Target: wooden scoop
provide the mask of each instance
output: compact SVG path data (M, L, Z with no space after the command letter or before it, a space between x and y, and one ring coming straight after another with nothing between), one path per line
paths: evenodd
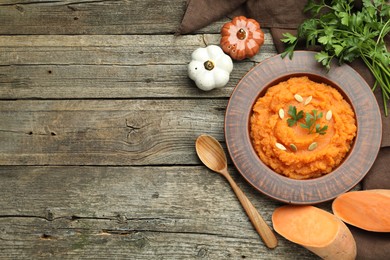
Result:
M220 143L214 138L210 136L206 135L201 135L197 138L195 146L197 154L200 159L209 169L222 175L227 179L240 202L247 214L254 227L268 248L275 248L277 245L277 240L275 235L268 225L266 223L253 205L231 177L227 169L227 161L226 156L222 147Z

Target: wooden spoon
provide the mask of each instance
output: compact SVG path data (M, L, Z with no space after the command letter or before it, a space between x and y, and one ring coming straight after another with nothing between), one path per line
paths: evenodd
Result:
M203 163L211 170L221 174L227 179L252 223L254 227L268 248L275 248L277 245L277 241L276 237L274 233L266 223L259 213L246 196L231 177L227 169L227 161L226 156L222 147L220 143L216 139L211 136L207 135L200 135L197 139L195 145L198 156Z

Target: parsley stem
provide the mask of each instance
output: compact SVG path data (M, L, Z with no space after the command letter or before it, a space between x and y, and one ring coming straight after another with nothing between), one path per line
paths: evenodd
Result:
M387 103L390 98L389 96L390 92L390 89L388 83L388 79L384 76L386 75L381 75L381 70L376 70L373 65L369 62L366 56L366 54L365 56L361 50L361 56L364 62L373 74L375 78L381 87L382 91L382 96L384 108L385 116L389 116L388 115ZM381 65L380 63L376 61L375 65L376 63L379 67ZM384 70L382 73L386 73Z
M385 24L381 30L379 35L377 41L375 48L376 51L376 47L383 38L388 32L388 31L385 33L384 33L386 28L386 30L390 30L390 26L388 27L386 26L390 25L390 20L388 20Z
M386 106L388 99L386 99L384 95L382 95L384 107L384 110L386 117L388 114L387 104Z

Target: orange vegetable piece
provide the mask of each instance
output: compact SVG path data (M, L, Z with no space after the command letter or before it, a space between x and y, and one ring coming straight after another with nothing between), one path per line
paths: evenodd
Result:
M332 206L333 213L342 220L347 223L354 226L368 231L381 232L390 232L390 190L380 189L375 190L353 191L342 194L333 201Z
M326 211L313 206L305 206L287 205L276 209L273 214L272 219L274 230L279 234L288 240L304 247L324 259L341 259L346 260L351 259L355 259L357 253L356 248L356 243L349 229L342 221L332 214Z

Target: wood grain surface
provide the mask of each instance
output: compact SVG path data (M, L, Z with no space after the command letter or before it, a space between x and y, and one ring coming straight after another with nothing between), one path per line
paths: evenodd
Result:
M206 133L214 136L225 145L223 128L226 106L232 90L246 72L259 62L276 54L269 31L265 29L266 40L261 52L250 60L235 63L228 87L210 92L201 92L187 76L187 66L192 51L197 48L219 43L219 29L228 17L190 35L174 36L184 12L186 0L136 0L132 1L124 0L1 0L0 6L0 259L319 259L310 252L279 237L279 246L271 251L262 243L226 180L204 167L196 156L194 144L197 136ZM229 162L229 170L233 178L270 225L272 211L281 204L264 196L251 187ZM329 210L329 204L320 205Z
M74 98L153 98L190 97L194 98L209 97L228 97L235 86L244 74L259 61L272 56L275 52L271 36L267 30L266 39L262 52L252 59L237 63L231 75L231 79L225 88L210 92L203 92L196 88L194 83L187 77L187 66L192 53L196 48L203 47L207 44L219 44L219 35L209 34L188 35L179 37L167 34L159 35L84 35L66 36L60 35L0 36L0 97L5 99L36 98L43 99Z

